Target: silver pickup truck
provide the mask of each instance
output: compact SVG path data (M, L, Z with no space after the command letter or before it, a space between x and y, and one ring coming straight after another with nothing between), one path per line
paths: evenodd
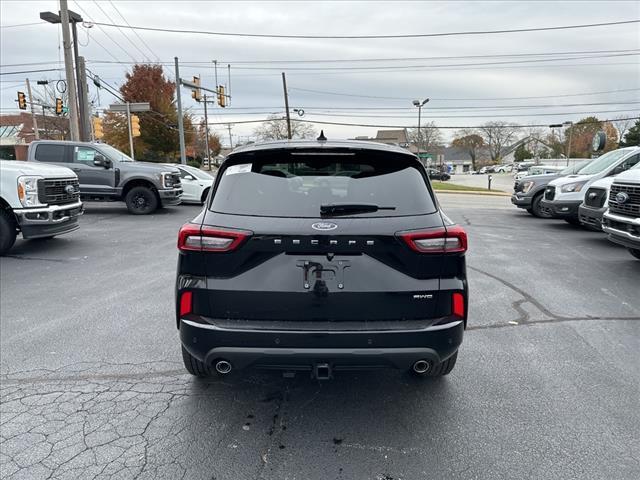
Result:
M131 214L150 214L160 207L180 204L182 196L180 173L177 168L157 163L135 161L110 145L97 143L43 140L32 142L29 146L27 158L29 162L40 162L68 167L76 173L79 179L81 197L83 201L124 201Z

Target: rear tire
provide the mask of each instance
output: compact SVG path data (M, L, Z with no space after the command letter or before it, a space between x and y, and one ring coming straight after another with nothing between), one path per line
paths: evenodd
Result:
M628 248L629 253L636 258L640 260L640 249L636 249Z
M194 357L186 350L184 346L181 346L184 365L187 371L192 375L200 377L206 377L211 375L209 368L205 364Z
M6 254L14 244L16 239L17 234L15 221L12 214L8 211L3 209L0 212L0 255Z
M155 193L151 188L144 186L137 186L132 188L126 193L125 200L129 213L136 215L144 215L153 213L158 207L159 202Z
M458 352L456 351L453 355L446 360L434 366L429 370L425 373L419 374L415 372L411 369L412 374L419 377L428 377L432 378L437 377L441 377L449 374L453 369L455 365L457 360Z
M535 196L532 202L531 212L535 217L540 218L551 218L551 215L542 208L541 201L543 197L543 193L541 192Z

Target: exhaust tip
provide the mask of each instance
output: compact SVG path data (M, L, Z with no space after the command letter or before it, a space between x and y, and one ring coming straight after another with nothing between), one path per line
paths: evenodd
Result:
M231 363L225 360L220 360L216 362L215 367L216 372L223 375L230 373L232 369L232 367Z
M419 360L414 363L413 368L414 372L421 374L425 373L430 369L431 365L429 361L425 360Z

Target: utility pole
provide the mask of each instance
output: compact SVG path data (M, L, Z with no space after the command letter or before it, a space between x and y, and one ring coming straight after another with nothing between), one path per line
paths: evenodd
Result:
M130 148L130 155L133 160L135 160L133 144L133 138L131 120L130 104L128 101L126 104L127 121L128 125L128 129Z
M232 135L231 132L231 124L228 124L227 126L229 134L230 148L233 149Z
M284 95L286 115L288 137L289 141L292 137L291 124L290 114L289 110L288 95L286 83L286 79L285 72L282 72L283 87L284 91Z
M86 115L83 91L81 84L84 80L84 75L81 75L81 72L78 48L78 41L76 21L72 21L71 20L75 69L78 105L78 117L79 135L81 141L87 141L88 139L87 131L85 125L85 119Z
M72 141L79 141L78 117L76 86L74 78L72 53L71 52L71 43L69 27L69 17L68 4L67 0L60 0L60 13L63 38L63 45L65 66L66 80L68 90L70 121L70 133Z
M88 97L88 88L86 78L85 60L83 56L79 56L77 59L78 83L78 88L80 108L80 130L83 141L90 141L92 129L91 124L91 110Z
M204 101L204 108L205 130L205 145L208 170L211 171L211 167L212 159L210 158L209 137L208 117L207 104L207 97L206 92L203 97Z
M28 78L26 78L27 93L28 93L32 119L34 135L36 140L40 139L39 138L39 134L37 122L34 105L34 101L31 88L30 82Z
M181 93L180 89L181 85L181 81L179 73L179 64L178 57L174 57L175 63L175 70L176 92L178 111L178 124L179 134L180 150L181 164L186 164L186 157L185 146L184 131L183 118L181 97Z

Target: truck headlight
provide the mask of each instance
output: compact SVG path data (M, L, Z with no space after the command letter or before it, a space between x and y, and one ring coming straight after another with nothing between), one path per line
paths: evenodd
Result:
M526 193L531 190L531 189L535 184L535 182L533 181L527 181L522 184L522 188L521 191L522 193Z
M576 192L580 192L582 188L586 183L586 181L582 181L580 182L576 182L567 184L562 186L561 188L561 192L566 193Z
M164 188L174 188L179 182L176 180L175 175L173 172L163 172L159 175L161 175L162 184Z
M20 176L17 180L17 192L19 200L24 207L37 207L47 205L40 202L38 198L38 181L44 178L40 176Z

